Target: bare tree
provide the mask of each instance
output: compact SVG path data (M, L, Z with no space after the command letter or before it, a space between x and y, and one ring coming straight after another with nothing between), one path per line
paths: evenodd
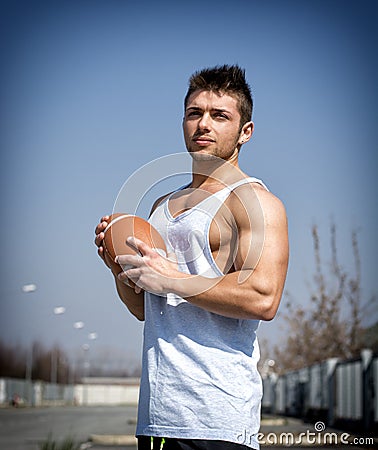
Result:
M26 364L27 354L25 350L18 343L12 346L8 344L4 343L0 341L0 377L25 378Z
M40 342L34 342L31 347L27 350L19 344L6 344L0 340L0 377L19 378L24 379L27 375L27 365L31 363L32 369L32 379L50 382L53 377L58 384L66 384L74 381L79 382L84 374L83 366L85 361L83 360L76 365L72 364L64 351L57 345L51 348L47 348ZM140 376L141 369L134 359L126 355L122 358L123 355L118 352L111 349L107 349L103 356L91 361L91 366L86 375L93 376L102 376L121 377Z
M282 346L276 346L274 352L277 365L281 371L292 370L307 366L324 360L331 357L349 358L357 355L366 344L363 339L365 331L362 326L362 319L363 307L361 297L361 269L357 233L353 230L351 240L353 255L354 269L353 273L346 270L340 265L337 249L336 236L336 227L333 222L330 227L330 238L331 260L329 264L324 264L321 256L319 232L316 224L312 228L312 234L315 262L315 270L310 297L310 305L298 306L289 293L287 295L286 311L283 315L289 326L287 342ZM349 313L345 318L345 311Z

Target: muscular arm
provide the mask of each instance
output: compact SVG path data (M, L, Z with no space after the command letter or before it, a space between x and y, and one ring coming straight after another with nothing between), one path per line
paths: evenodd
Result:
M252 198L245 189L230 201L229 205L238 228L238 247L234 263L235 271L218 278L207 278L197 275L189 275L178 271L174 263L165 260L140 241L135 243L144 257L120 257L125 259L122 263L131 263L136 267L125 273L141 288L158 293L172 292L184 298L191 303L207 310L227 317L248 319L271 320L276 314L283 290L288 264L288 243L286 214L282 203L274 196L261 188L255 188L256 195Z
M144 321L144 292L142 291L137 294L133 288L131 288L124 283L117 279L115 275L115 281L117 292L121 300L132 314L140 321Z
M288 265L288 248L287 221L285 211L281 202L271 194L261 189L256 189L258 203L253 201L248 203L248 197L243 199L244 194L247 195L247 191L242 192L232 201L231 208L238 227L238 239L239 243L234 264L236 271L214 280L198 276L194 283L190 278L184 280L174 279L173 291L191 303L210 311L229 317L237 318L267 320L273 319L277 311L282 294ZM196 284L197 293L191 296L192 284Z

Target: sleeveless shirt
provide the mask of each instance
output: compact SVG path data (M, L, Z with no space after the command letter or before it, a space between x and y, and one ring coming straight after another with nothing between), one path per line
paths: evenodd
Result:
M261 377L256 369L260 354L256 334L259 324L258 320L228 318L205 310L172 293L162 296L145 292L145 316L142 370L136 436L142 435L189 439L223 440L246 445L255 449L259 448L257 437L260 424L260 409L262 393ZM259 180L251 177L242 180L211 195L195 206L174 218L171 214L168 205L173 193L160 203L148 220L162 235L169 253L175 253L180 271L212 278L224 275L215 262L210 249L209 231L212 220L220 207L235 188L243 184L254 182L267 187Z

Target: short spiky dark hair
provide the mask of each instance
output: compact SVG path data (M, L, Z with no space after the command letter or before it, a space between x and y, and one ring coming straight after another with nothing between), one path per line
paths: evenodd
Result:
M204 90L233 95L237 98L241 117L241 127L252 119L253 101L251 91L249 86L245 78L245 70L236 65L223 65L210 68L206 68L196 72L189 78L189 87L184 102L185 109L188 101L191 94L198 90Z

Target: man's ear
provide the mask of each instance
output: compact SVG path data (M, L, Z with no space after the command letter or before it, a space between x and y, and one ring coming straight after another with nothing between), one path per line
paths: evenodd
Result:
M241 145L249 141L252 136L254 129L254 124L251 120L250 122L246 122L243 126L241 131L240 134L239 142L237 142Z

